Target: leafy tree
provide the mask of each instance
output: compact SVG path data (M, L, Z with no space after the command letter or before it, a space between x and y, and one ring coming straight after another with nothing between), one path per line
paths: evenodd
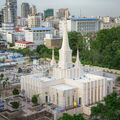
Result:
M6 97L6 92L7 92L6 88L10 85L9 78L5 78L5 80L3 82L3 87L5 91L5 95Z
M20 104L19 102L12 102L10 103L12 106L12 108L17 109L19 108Z
M81 52L84 48L85 42L84 44L85 40L84 42L83 37L81 34L82 33L76 32L69 32L68 35L69 39L69 43L71 48L73 51L73 55L77 55L76 54L77 49L80 49Z
M70 115L66 113L64 113L62 117L58 119L61 120L73 120L73 116Z
M116 79L117 82L120 82L120 77L119 75Z
M22 73L22 68L18 68L18 73Z
M120 27L115 27L117 28L108 29L99 31L97 34L96 40L94 41L92 41L91 46L91 51L90 51L92 55L92 58L98 58L93 60L95 61L91 63L94 65L96 65L105 67L109 68L120 69L120 36L119 31L120 33ZM94 50L96 54L93 53ZM92 59L89 60L92 61ZM99 56L96 56L97 55Z
M39 57L44 58L48 57L49 58L50 58L52 53L50 49L49 49L43 45L41 45L37 47L36 51L39 55Z
M38 104L38 95L33 95L32 98L32 102L34 105Z
M3 79L4 75L4 74L1 73L0 78Z
M66 113L64 113L62 117L57 120L85 120L82 114L74 115L72 116Z
M118 95L115 93L111 93L113 94L106 96L108 97L105 97L103 102L97 104L97 106L92 107L91 110L91 119L93 120L97 120L95 119L100 120L119 120L120 116L120 96L116 96Z
M29 48L26 48L22 49L22 54L28 56L29 56L31 51L30 50Z
M13 47L14 45L14 43L9 43L10 47Z
M14 88L13 92L12 90L13 95L19 95L19 90L16 88Z
M85 120L82 114L77 114L79 115L74 115L73 118L75 120Z

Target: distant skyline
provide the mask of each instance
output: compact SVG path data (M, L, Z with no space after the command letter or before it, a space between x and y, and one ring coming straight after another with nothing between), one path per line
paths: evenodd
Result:
M52 8L55 9L56 12L59 8L69 8L70 11L72 15L77 15L78 17L81 13L82 16L120 16L120 0L18 0L18 15L21 15L21 3L23 2L27 2L31 5L36 5L38 12L44 12L42 11L48 8ZM5 1L6 0L0 0L0 6L4 5Z

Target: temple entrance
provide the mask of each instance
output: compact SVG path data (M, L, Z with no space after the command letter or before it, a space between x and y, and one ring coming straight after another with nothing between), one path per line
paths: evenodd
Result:
M48 103L48 96L45 97L45 102Z
M81 105L81 96L79 99L79 105Z

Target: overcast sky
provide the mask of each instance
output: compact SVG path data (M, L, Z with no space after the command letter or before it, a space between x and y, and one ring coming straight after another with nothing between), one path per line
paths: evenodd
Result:
M120 0L18 0L18 13L20 16L20 6L22 2L29 2L31 6L33 4L37 6L38 11L42 11L47 8L54 8L55 10L55 11L60 8L65 8L63 7L69 8L73 16L74 15L80 15L80 10L82 15L83 16L107 16L105 15L114 16L120 16ZM5 0L0 0L0 4L3 5Z

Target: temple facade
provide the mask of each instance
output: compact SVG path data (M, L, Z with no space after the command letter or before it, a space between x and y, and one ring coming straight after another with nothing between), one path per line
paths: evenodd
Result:
M76 61L74 64L72 61L72 50L70 49L68 37L67 28L67 21L65 18L64 23L64 29L62 46L60 50L59 51L59 59L58 64L56 61L54 55L54 49L52 53L52 58L51 62L50 69L49 69L45 71L44 70L39 73L29 75L21 77L21 90L24 90L27 97L31 99L33 95L39 95L39 102L40 104L47 103L55 104L55 105L64 109L65 108L70 106L74 106L75 103L76 105L77 106L82 107L91 105L102 100L103 100L104 97L113 92L113 79L111 78L106 77L88 73L84 72L83 66L80 61L79 56L79 50L75 51L77 52Z

